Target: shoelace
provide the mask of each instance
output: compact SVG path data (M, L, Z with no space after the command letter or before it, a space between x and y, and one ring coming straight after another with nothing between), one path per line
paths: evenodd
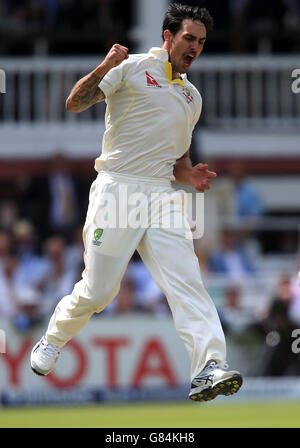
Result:
M205 381L206 383L211 382L212 382L213 374L214 371L217 365L217 363L213 361L210 364L205 367L205 368L198 376L194 378L193 383L195 386L200 380L201 382Z
M226 370L230 367L229 366L227 362L226 361L218 363L214 361L213 361L205 368L210 370L211 369L220 368Z
M204 372L210 373L211 372L217 367L217 363L214 361L210 363L204 370Z
M220 368L224 370L227 370L228 368L229 367L227 362L225 361L221 363L218 363L214 361L213 361L196 377L192 380L196 382L200 380L201 381L205 380L210 381L212 380L213 373L216 368Z
M42 350L41 354L46 358L54 356L59 354L59 348L49 343L44 339L41 342L41 346Z

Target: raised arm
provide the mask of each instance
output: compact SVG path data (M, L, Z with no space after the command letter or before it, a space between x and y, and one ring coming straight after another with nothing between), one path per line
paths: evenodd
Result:
M183 156L176 161L173 172L176 181L180 183L189 184L193 185L196 190L200 192L210 189L210 185L211 179L216 177L218 175L216 173L208 170L208 165L199 163L193 167L192 164L188 150Z
M98 86L103 77L113 68L119 65L123 60L128 58L128 48L122 46L116 43L110 50L102 63L90 73L79 80L75 85L66 101L66 109L71 112L79 113L89 108L94 104L103 100L105 96L101 89Z

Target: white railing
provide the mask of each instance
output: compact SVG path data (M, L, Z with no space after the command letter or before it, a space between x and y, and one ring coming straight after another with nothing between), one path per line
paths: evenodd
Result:
M280 122L281 126L300 125L300 94L293 93L291 87L293 81L292 72L295 68L300 68L300 57L276 56L272 57L240 56L218 57L202 56L193 65L188 77L199 89L203 98L203 111L201 122L206 125L237 126L241 125L246 127L275 125ZM2 122L83 122L103 119L105 104L99 104L79 115L68 113L64 106L65 100L76 81L98 65L102 57L82 58L70 58L66 57L56 58L0 58L0 67L6 73L6 93L0 96L0 118Z
M291 88L293 80L292 73L294 69L300 67L300 57L259 57L242 56L238 57L204 58L198 60L192 68L190 77L202 94L204 107L205 123L210 124L258 126L276 125L280 123L280 126L300 124L300 94L293 93Z
M74 59L56 58L15 58L0 60L0 66L5 71L6 77L6 94L1 97L3 103L2 108L2 115L1 119L5 122L58 122L65 121L70 122L75 121L87 121L99 119L103 119L104 104L100 104L95 107L89 109L80 115L68 113L65 108L65 101L69 93L75 82L98 65L101 59L92 58L87 59L83 58Z

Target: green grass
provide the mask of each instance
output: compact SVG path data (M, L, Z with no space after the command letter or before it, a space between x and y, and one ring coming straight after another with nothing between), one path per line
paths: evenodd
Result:
M272 402L266 403L206 403L202 404L189 402L183 403L177 403L147 404L143 403L135 404L82 406L70 407L46 407L0 408L0 428L225 428L300 428L300 403L296 402L286 403L276 403Z

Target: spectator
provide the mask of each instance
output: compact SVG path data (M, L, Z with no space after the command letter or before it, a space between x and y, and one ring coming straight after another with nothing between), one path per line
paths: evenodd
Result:
M246 179L245 167L242 161L238 160L231 164L229 171L229 177L231 178L235 191L235 211L234 211L237 222L245 228L250 228L256 224L264 215L264 208L262 199L256 188L248 181Z
M115 305L115 313L118 315L122 314L122 315L126 314L131 313L136 310L135 298L134 289L134 282L130 278L128 275L124 280L121 285L120 291L118 295L115 300L116 301Z
M18 218L19 212L18 208L15 202L11 201L5 201L0 204L0 228L5 230L10 231L13 226L15 222Z
M0 270L0 289L1 293L0 310L0 315L11 320L18 330L26 330L39 321L40 317L39 311L40 299L38 291L19 282L16 275L18 264L17 258L9 253L3 258Z
M0 290L1 294L0 303L0 316L3 317L12 318L16 310L15 301L9 298L8 286L7 277L7 267L8 261L11 255L11 236L7 230L0 230Z
M233 284L225 289L224 304L218 309L222 325L225 333L233 335L239 334L246 330L249 325L251 324L255 317L249 311L249 310L242 306L241 299L241 290L240 285Z
M170 310L166 299L164 295L152 278L148 270L140 258L136 251L129 264L122 282L121 283L120 291L116 298L105 308L104 313L114 314L118 314L126 312L143 312L156 317L162 317L170 314Z
M290 285L290 278L286 275L282 275L279 280L276 292L270 303L266 316L263 320L252 326L253 329L264 338L265 344L265 355L263 361L263 370L262 372L264 376L275 376L298 375L300 372L300 360L299 355L295 354L291 349L292 339L291 335L293 331L297 326L293 320L289 317L289 309L292 299L292 295Z
M169 310L167 302L165 297L161 290L154 281L150 273L140 258L136 251L128 267L129 274L133 280L135 285L135 294L137 298L137 302L139 309L143 309L145 311L157 316L162 315L169 314Z
M14 267L16 260L12 258L10 254L6 252L6 246L4 249L4 244L7 245L7 239L6 242L2 232L0 235L0 253L2 250L0 265L0 289L1 293L0 308L0 316L5 318L12 319L17 311L17 302L16 295L15 290L14 292L15 287L13 283L13 275Z
M19 293L17 297L17 302L18 310L12 321L16 328L21 331L25 331L33 327L41 322L42 318L40 311L41 302L41 298L39 293L35 288L24 287Z
M12 230L13 246L13 250L18 259L18 265L16 269L16 276L20 284L35 288L43 274L43 268L40 257L37 253L36 242L37 239L35 230L29 221L22 219L15 223Z
M84 253L84 247L82 235L83 231L83 226L78 226L73 233L73 238L70 244L66 248L66 261L67 265L75 267L74 268L77 272L77 276L78 282L81 278L81 274L85 268L83 255Z
M135 292L135 283L128 270L127 270L121 282L120 288L119 292L112 302L108 304L102 312L100 316L103 315L111 315L128 314L139 310L138 309L137 302Z
M40 261L43 265L44 274L38 286L42 294L42 311L43 315L49 315L53 310L60 298L68 294L72 291L73 286L77 279L78 267L75 263L68 263L66 251L66 243L64 239L58 236L54 236L46 240L43 259Z
M300 252L296 257L295 270L290 280L291 296L291 301L289 309L289 314L290 318L296 322L299 327L300 323L300 288L299 283L298 274L300 271Z
M85 182L82 178L70 174L67 158L57 153L51 160L49 168L49 173L47 177L43 176L32 180L28 188L25 198L29 204L29 208L27 212L28 219L33 222L43 239L55 234L59 234L69 242L72 237L74 229L82 222L83 214L85 210L88 191L86 188Z
M0 267L6 255L10 254L11 248L11 237L10 233L6 230L1 230L0 228Z
M255 265L252 257L245 246L239 240L240 232L232 228L227 228L221 232L221 247L211 253L208 259L208 266L213 273L224 274L235 280L239 280L246 276L252 275L255 271Z
M57 154L52 160L50 171L48 178L48 186L50 195L49 212L49 218L51 230L55 233L58 232L67 236L69 232L73 230L78 221L79 206L77 201L74 181L69 173L65 158Z

